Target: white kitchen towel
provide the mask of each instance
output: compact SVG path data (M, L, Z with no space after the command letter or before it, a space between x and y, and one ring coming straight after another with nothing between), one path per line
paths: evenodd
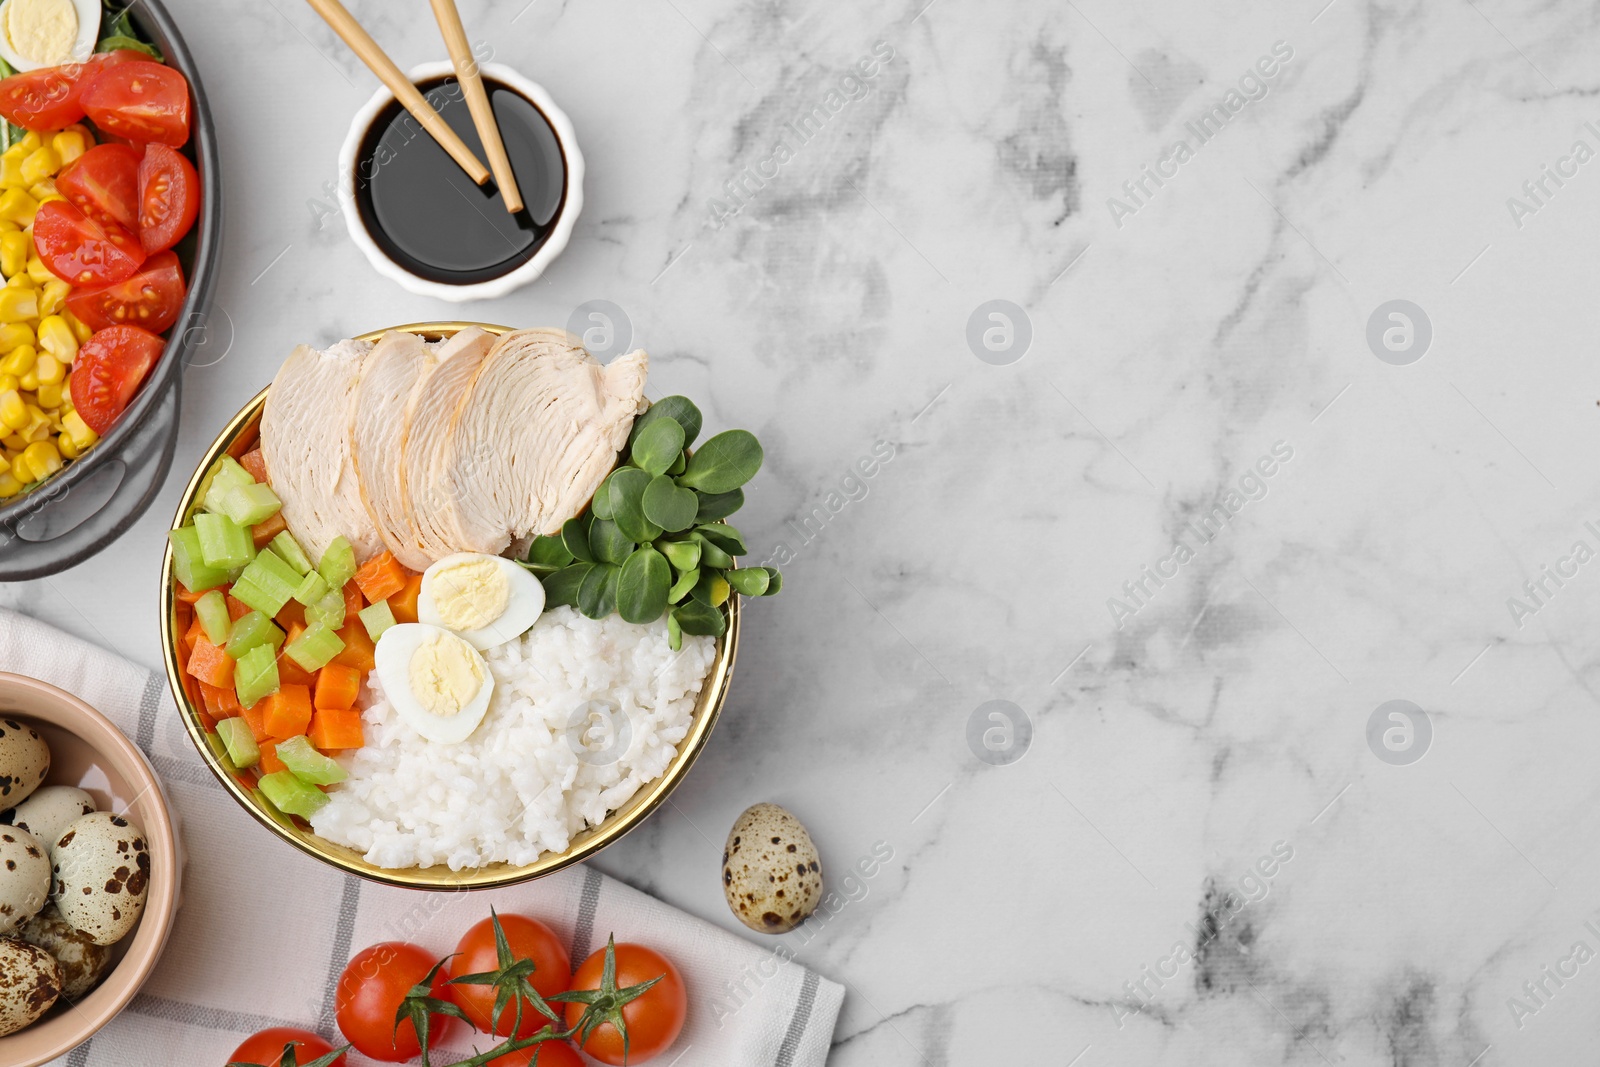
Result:
M617 940L651 944L679 965L689 990L689 1020L675 1045L655 1061L658 1067L821 1067L826 1058L844 989L793 961L785 947L763 948L582 865L520 887L469 893L424 893L380 886L341 874L268 834L227 795L201 762L180 723L164 678L107 651L27 617L0 609L0 670L37 678L72 692L110 718L148 754L178 814L186 856L181 913L159 968L130 1007L85 1045L55 1062L72 1067L108 1067L162 1063L222 1064L244 1036L273 1025L315 1030L337 1045L342 1043L333 1020L333 994L340 971L353 953L380 941L410 940L441 956L452 951L461 933L495 909L531 915L551 925L569 944L574 966L614 934ZM459 1026L445 1048L466 1055L474 1039ZM373 1063L352 1053L352 1067Z

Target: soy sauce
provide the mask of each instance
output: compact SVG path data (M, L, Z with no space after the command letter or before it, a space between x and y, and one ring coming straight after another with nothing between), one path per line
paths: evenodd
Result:
M547 118L531 101L504 84L486 76L484 82L526 208L516 215L508 213L493 180L480 188L396 100L380 112L367 131L357 157L355 196L362 223L384 253L406 270L425 279L446 284L473 284L503 276L532 258L547 239L566 197L566 163L558 140ZM481 160L488 161L457 79L448 76L419 83L419 90Z

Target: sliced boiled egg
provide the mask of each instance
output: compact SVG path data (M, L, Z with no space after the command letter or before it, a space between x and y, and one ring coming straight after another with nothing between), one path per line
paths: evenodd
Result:
M394 625L383 632L374 652L375 668L385 696L399 716L427 740L448 745L464 741L474 732L486 714L494 682L480 653L460 636L435 626L418 623Z
M537 620L545 607L545 591L537 578L514 561L498 556L475 553L457 553L440 559L425 570L417 602L418 621L455 632L478 650L487 650L523 635Z
M17 71L27 71L87 60L93 53L101 25L101 0L5 0L0 5L0 55Z

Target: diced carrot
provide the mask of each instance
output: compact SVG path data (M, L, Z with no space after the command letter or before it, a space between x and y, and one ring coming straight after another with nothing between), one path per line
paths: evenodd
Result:
M200 681L219 687L232 686L234 661L220 648L209 641L203 633L196 639L185 671Z
M259 745L260 753L259 771L263 774L275 773L287 769L276 753L276 742L268 741Z
M314 694L314 705L317 709L340 710L349 709L358 697L362 673L353 667L333 662L322 668L318 673Z
M196 616L183 635L182 639L187 649L192 651L198 639L205 637L205 632L200 620Z
M235 621L250 613L253 609L234 597L229 593L226 598L227 605L231 620Z
M298 684L280 684L278 691L263 699L265 705L263 724L269 736L284 739L305 733L309 727L313 710L309 686Z
M303 630L305 625L304 606L292 599L285 603L284 607L274 619L283 628L288 630L297 625Z
M366 562L357 571L354 580L369 604L387 599L405 587L407 573L390 552L384 551Z
M199 686L205 711L215 720L230 718L239 714L240 707L234 689L230 687L215 687L202 682Z
M254 545L258 550L264 547L288 527L281 511L251 528Z
M355 580L351 579L345 585L342 590L345 603L345 611L347 618L352 617L366 606L362 593Z
M254 739L259 743L267 740L268 736L264 724L264 715L266 704L266 697L254 704L248 707L241 706L239 714L249 725Z
M417 603L420 593L422 581L422 574L411 574L402 589L387 599L396 621L403 623L414 623L418 622Z
M204 595L204 591L197 593L191 592L180 583L175 584L175 596L178 601L188 604L194 604L200 597Z
M354 709L336 709L318 707L314 713L308 740L321 752L360 748L364 743L362 722L360 712Z
M260 448L256 448L244 454L237 459L240 464L257 482L264 482L269 481L264 457Z
M201 724L203 729L207 733L214 733L216 730L216 720L207 711L203 706L196 705L194 709L197 718Z
M317 672L307 671L292 659L280 651L277 661L280 684L294 684L306 686L308 689L314 686ZM284 647L287 648L289 642L286 640Z
M360 619L352 617L338 633L345 644L344 648L335 658L333 662L356 669L364 676L375 668L374 643Z

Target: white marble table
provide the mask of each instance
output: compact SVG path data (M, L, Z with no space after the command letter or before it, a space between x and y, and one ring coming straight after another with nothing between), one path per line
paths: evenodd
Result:
M466 313L517 325L562 325L582 302L612 300L653 355L652 391L698 397L711 424L757 430L769 453L741 527L786 565L785 595L752 609L732 700L710 748L671 806L597 862L606 871L736 931L716 881L721 836L746 804L776 800L809 823L845 903L797 954L850 989L831 1062L839 1064L1521 1064L1579 1062L1599 1023L1600 864L1596 851L1600 585L1593 253L1600 230L1594 7L1576 2L1258 3L731 3L721 0L463 1L473 37L550 88L575 121L589 165L588 206L568 254L533 288ZM171 0L201 63L221 126L229 220L210 364L185 373L181 472L293 345L455 312L379 281L325 207L347 118L375 85L303 4ZM0 598L156 666L155 561L183 477L176 471L154 510L100 559ZM352 4L403 66L443 56L423 3ZM876 847L894 859L870 881L841 876ZM1029 731L987 719L993 700L1025 712ZM1026 309L1003 320L969 319L991 299ZM1410 325L1384 317L1392 300L1413 302Z

